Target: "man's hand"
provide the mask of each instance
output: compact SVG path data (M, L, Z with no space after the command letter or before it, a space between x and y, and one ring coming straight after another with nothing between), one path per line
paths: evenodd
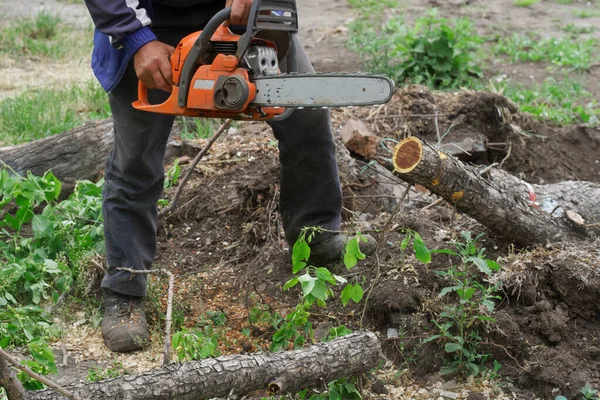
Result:
M249 17L251 7L253 0L226 0L226 7L231 7L230 25L246 25Z
M174 48L164 43L157 41L152 41L141 47L134 56L134 66L138 79L143 82L146 87L150 89L160 89L164 91L171 92L172 84L172 77L171 64L169 58L174 52Z

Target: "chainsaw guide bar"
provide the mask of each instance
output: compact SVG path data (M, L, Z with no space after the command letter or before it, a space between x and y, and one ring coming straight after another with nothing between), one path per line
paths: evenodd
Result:
M394 85L390 79L384 76L357 74L342 74L330 73L328 74L283 74L265 77L258 77L253 80L257 90L254 99L250 102L249 106L296 108L326 108L376 105L388 102L393 95Z

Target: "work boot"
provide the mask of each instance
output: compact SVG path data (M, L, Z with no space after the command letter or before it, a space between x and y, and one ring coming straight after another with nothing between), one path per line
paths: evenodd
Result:
M352 238L342 233L336 233L313 245L311 245L311 251L309 259L309 262L314 265L327 265L335 263L342 259L347 241ZM362 253L368 256L373 254L377 248L377 242L375 238L368 234L360 234L366 241L359 239L359 247Z
M102 333L107 347L112 351L122 353L139 350L149 343L149 333L144 308L144 297L134 297L121 294L104 288L104 317L102 323Z

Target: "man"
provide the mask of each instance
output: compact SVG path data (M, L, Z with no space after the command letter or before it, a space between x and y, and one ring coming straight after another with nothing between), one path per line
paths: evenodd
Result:
M102 282L105 310L102 329L106 344L112 351L126 352L140 349L149 338L143 305L147 282L147 275L117 271L119 267L149 269L155 256L156 243L157 202L162 192L164 175L163 161L167 140L175 117L134 110L131 104L137 97L138 78L151 90L149 95L152 102L163 102L171 90L171 69L169 58L178 42L188 34L202 29L212 16L224 7L231 7L230 24L243 26L247 21L253 0L85 0L96 27L91 68L108 94L113 117L115 146L106 162L103 209L108 270ZM279 142L281 169L281 186L280 207L287 242L292 246L304 226L318 226L334 231L339 230L342 199L328 110L304 111L297 110L286 120L270 123ZM313 240L312 262L327 263L339 260L347 237L341 234L323 234ZM312 67L301 46L295 42L298 72L313 72ZM362 250L368 253L374 251L375 241L371 237Z

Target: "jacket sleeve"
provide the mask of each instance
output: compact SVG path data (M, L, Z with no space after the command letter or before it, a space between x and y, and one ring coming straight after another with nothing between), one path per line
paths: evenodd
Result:
M97 29L101 32L109 37L112 46L119 49L124 49L127 53L134 54L140 48L147 43L156 39L155 35L150 28L152 22L150 16L150 2L148 1L141 4L139 0L84 0Z

